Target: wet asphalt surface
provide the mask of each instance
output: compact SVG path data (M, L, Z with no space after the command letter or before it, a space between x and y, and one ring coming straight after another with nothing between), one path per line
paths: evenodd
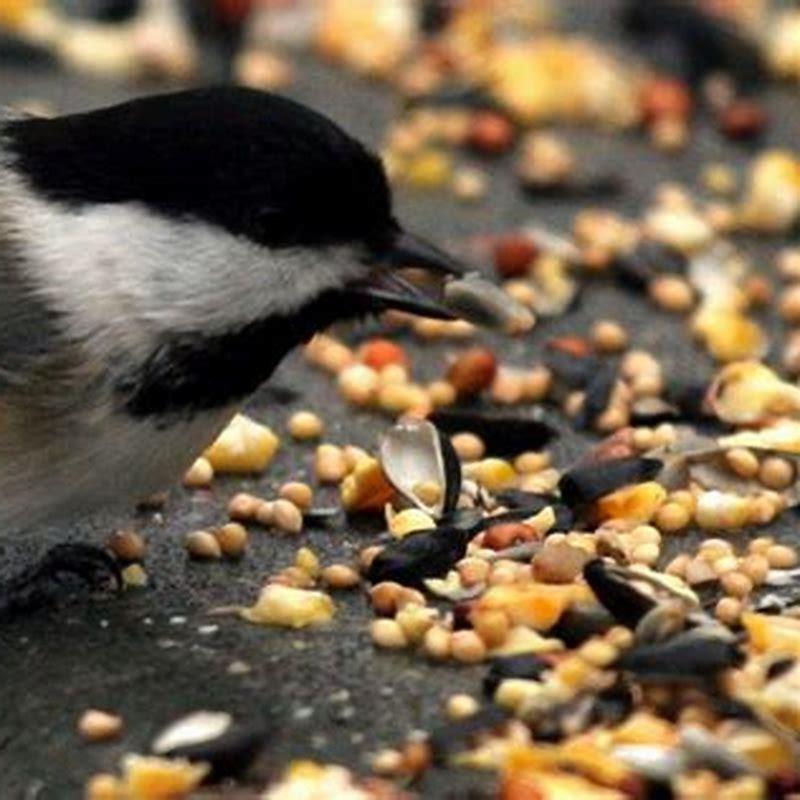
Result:
M414 655L374 651L369 639L370 610L359 591L336 594L336 620L327 628L305 632L273 630L207 614L214 607L253 602L267 575L291 563L297 546L309 544L326 563L346 559L371 540L376 526L341 522L290 539L255 530L243 561L200 564L187 560L181 538L189 530L221 523L227 498L241 489L268 496L287 478L309 479L314 446L289 443L284 424L294 408L311 408L325 417L328 441L373 446L386 418L345 408L328 377L312 370L296 355L289 358L246 409L284 437L279 455L264 475L255 480L219 479L210 493L173 489L163 515L103 515L72 527L61 524L0 539L0 579L7 579L60 541L102 542L112 530L134 523L147 539L150 587L120 596L84 597L0 627L0 798L74 798L92 773L114 769L123 753L144 751L154 732L177 716L198 709L224 710L271 726L270 745L248 780L254 791L293 757L335 761L365 771L368 753L442 721L442 702L456 690L478 693L483 667L432 666ZM656 310L643 300L602 280L585 285L578 307L566 317L540 325L526 339L514 341L484 335L505 363L533 365L545 339L563 332L586 332L593 319L616 317L632 331L632 345L656 352L671 375L706 377L713 366L692 344L682 321ZM522 199L509 168L510 158L484 164L492 174L488 202L465 208L444 192L398 194L398 216L411 227L459 251L466 238L531 222L564 230L582 203L553 201L530 204ZM696 185L699 166L715 159L743 165L749 152L725 142L702 120L688 150L677 157L656 153L638 136L614 137L588 130L565 132L585 161L626 178L626 193L608 205L631 213L642 207L657 182L672 179ZM369 143L376 144L397 103L386 90L308 60L290 93L326 112ZM100 105L141 92L57 73L0 65L0 103L37 97L66 112ZM416 790L430 798L492 797L494 784L490 776L433 770ZM767 103L774 121L766 140L792 146L800 130L799 95L789 89L771 90ZM124 716L125 735L111 744L85 745L74 732L77 718L89 707L108 709ZM447 354L459 348L453 342L421 345L407 339L418 377L433 378L442 373ZM552 447L557 464L564 467L589 443L555 417L561 436ZM613 4L585 0L579 22L594 29L608 25ZM741 243L766 269L777 244L745 241ZM773 528L780 537L795 538L796 516L790 512ZM354 342L378 328L372 322L342 332ZM246 675L230 675L228 666L241 660L251 667ZM776 334L780 326L766 314L765 323Z

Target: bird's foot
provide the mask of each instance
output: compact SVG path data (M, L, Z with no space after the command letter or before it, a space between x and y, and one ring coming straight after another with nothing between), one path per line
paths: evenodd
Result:
M51 604L56 601L59 595L73 591L80 585L93 590L107 587L112 582L118 590L122 587L122 577L118 564L105 550L94 546L75 543L58 545L50 549L39 562L27 568L0 587L0 619L7 620Z

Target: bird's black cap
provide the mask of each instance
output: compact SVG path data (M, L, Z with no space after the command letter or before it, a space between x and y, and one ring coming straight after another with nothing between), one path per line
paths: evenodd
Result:
M24 119L7 124L3 131L9 150L16 155L18 168L47 198L68 204L140 202L155 211L175 217L200 219L270 247L310 246L363 241L379 252L395 232L389 189L381 161L329 119L287 98L245 88L219 87L146 97L109 108L51 119Z

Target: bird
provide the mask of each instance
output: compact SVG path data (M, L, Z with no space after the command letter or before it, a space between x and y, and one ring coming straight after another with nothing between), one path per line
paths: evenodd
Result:
M225 85L143 97L107 108L50 118L26 117L5 112L0 120L0 530L7 531L84 516L103 508L134 502L174 483L291 350L334 322L393 308L445 319L453 316L436 296L406 279L402 267L415 267L440 276L464 273L461 263L431 243L407 231L393 214L391 190L381 159L328 118L288 97Z

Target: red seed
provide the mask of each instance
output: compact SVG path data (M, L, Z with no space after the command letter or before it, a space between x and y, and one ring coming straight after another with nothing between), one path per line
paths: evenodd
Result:
M579 358L587 357L592 351L591 344L587 339L575 336L565 336L557 338L551 339L546 343L547 348Z
M488 388L494 380L497 370L497 360L491 350L481 347L475 347L464 351L459 355L450 367L447 374L447 378L460 396L470 396L475 395Z
M726 107L720 114L718 124L721 132L728 138L735 141L749 140L757 137L763 133L768 121L766 113L762 107L749 100L737 100Z
M489 528L485 531L482 542L483 547L495 550L501 550L520 542L528 541L536 537L536 531L531 527L522 523L503 523Z
M367 341L359 348L358 355L360 361L366 365L378 371L391 364L397 364L408 367L410 363L408 356L403 348L391 340L379 338L375 338Z
M505 278L519 277L525 275L531 263L538 254L538 247L529 237L519 234L511 234L497 239L494 246L493 258L495 269L499 275Z
M507 118L497 113L489 111L475 113L472 118L468 136L468 141L471 147L481 153L489 155L500 154L506 151L512 146L515 136L514 126Z
M640 100L642 113L645 123L650 124L666 118L686 119L691 112L692 100L689 90L683 82L667 78L654 78L646 83L642 91Z

